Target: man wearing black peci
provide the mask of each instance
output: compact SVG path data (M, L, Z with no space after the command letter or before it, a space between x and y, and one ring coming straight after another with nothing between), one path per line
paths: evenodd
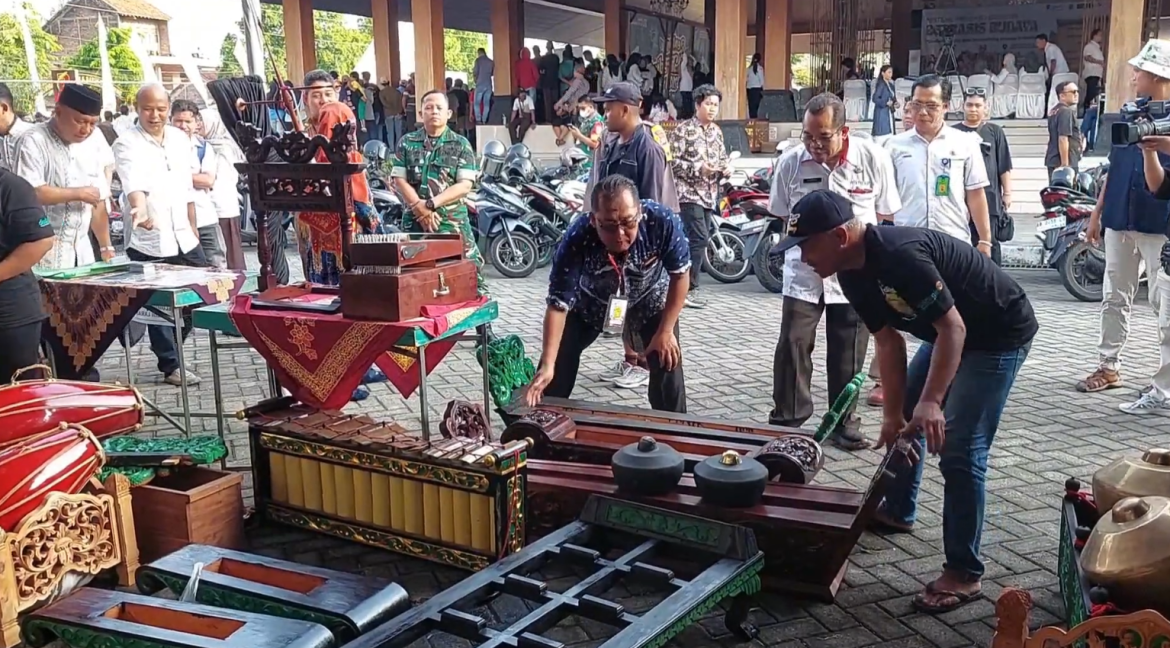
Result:
M803 260L823 278L836 274L844 294L875 338L884 393L883 420L878 447L890 446L900 437L909 437L918 455L923 448L940 457L939 467L944 480L943 539L946 560L941 574L912 600L915 609L929 614L950 611L978 597L984 568L979 553L984 514L988 455L1009 393L1038 328L1033 309L1020 286L988 258L959 238L925 228L869 226L856 219L846 198L826 191L816 191L801 199L791 211L788 238L778 244L782 250L799 244ZM896 476L875 516L875 522L894 534L912 532L924 463L915 455L910 465L892 466ZM907 364L906 344L899 330L923 340L914 358Z

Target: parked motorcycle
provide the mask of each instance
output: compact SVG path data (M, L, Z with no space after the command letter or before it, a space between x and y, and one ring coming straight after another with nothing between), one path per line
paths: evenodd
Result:
M468 196L467 201L478 245L489 261L504 276L510 278L522 278L531 275L535 270L539 261L539 248L536 240L537 232L529 222L533 213L520 198L517 190L497 182L488 180L481 183L478 191Z
M766 208L767 194L758 192L747 175L738 171L732 173L721 185L722 197L718 204L718 208L710 217L709 229L711 233L705 253L704 270L713 278L722 283L735 283L740 281L752 271L751 252L744 231L745 226L752 232L757 228L751 224L761 204ZM738 152L732 152L731 161L739 157Z
M1045 263L1058 271L1066 290L1080 301L1098 302L1102 299L1105 258L1103 247L1088 243L1086 233L1092 212L1095 207L1097 192L1108 172L1108 163L1088 172L1076 173L1071 167L1054 170L1050 184L1039 192L1045 210L1042 221L1037 227L1037 238L1041 241Z

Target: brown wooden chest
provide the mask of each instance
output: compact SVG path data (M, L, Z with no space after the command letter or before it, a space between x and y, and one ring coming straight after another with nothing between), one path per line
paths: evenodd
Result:
M477 295L476 268L473 262L465 260L439 262L432 267L403 267L398 273L356 270L342 273L340 284L342 315L351 319L395 322L420 317L423 306L460 304L475 299Z

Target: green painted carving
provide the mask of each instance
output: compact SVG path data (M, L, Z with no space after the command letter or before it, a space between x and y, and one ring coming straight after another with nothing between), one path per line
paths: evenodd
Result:
M696 623L725 599L741 596L753 596L759 593L762 586L759 574L763 566L763 558L756 558L745 570L716 590L688 613L677 620L669 626L661 633L645 644L643 648L661 648L688 627Z
M25 620L22 626L22 631L25 643L31 648L41 648L54 639L58 639L70 648L170 648L169 644L164 644L159 642L59 623L37 618Z
M490 340L486 349L490 391L496 408L503 409L510 403L514 391L530 383L535 374L535 366L531 359L527 357L525 347L521 338L514 334ZM483 345L479 343L476 350L476 358L482 368L485 361L485 351Z
M698 545L714 547L718 546L721 535L720 528L694 519L685 519L666 514L662 511L630 507L611 502L606 509L606 521L616 526L634 531L649 531Z
M206 436L159 438L142 438L131 436L112 437L103 441L103 446L107 452L170 452L178 454L190 454L197 465L211 465L226 456L227 450L223 440L215 435ZM104 468L97 477L102 481L112 473L120 473L126 476L132 486L142 485L154 477L156 472L156 468L138 467L126 467L122 468Z
M1067 517L1068 508L1062 505L1061 533L1058 554L1058 576L1066 611L1066 621L1070 628L1089 619L1089 613L1084 604L1085 594L1082 590L1082 582L1078 576L1077 555L1069 528L1069 521Z

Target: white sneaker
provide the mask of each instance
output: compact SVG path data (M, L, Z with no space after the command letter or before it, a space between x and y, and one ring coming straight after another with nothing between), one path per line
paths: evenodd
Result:
M1119 409L1124 412L1129 414L1142 415L1170 411L1170 401L1152 391L1143 392L1137 400L1131 403L1124 403L1119 405Z
M640 367L631 365L623 375L612 380L615 386L629 389L642 387L648 385L650 377L649 371Z
M167 384L175 386L182 386L182 370L175 370L169 374L165 375L163 381ZM198 385L202 379L192 371L185 371L187 387Z
M619 361L614 365L604 370L599 374L597 379L602 382L611 382L625 375L632 365L624 361Z

